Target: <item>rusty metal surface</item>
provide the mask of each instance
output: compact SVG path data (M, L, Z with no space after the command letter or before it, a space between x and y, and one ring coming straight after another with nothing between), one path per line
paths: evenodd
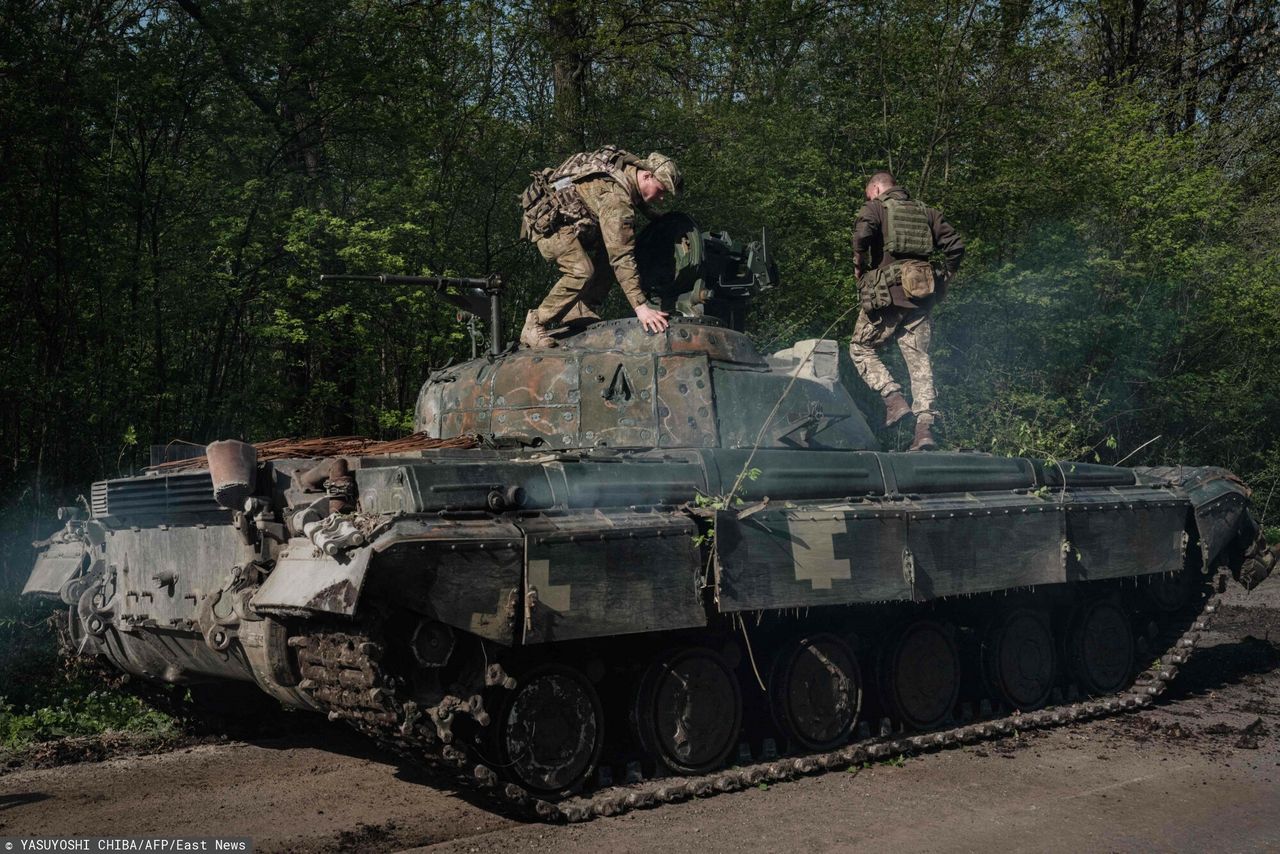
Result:
M245 499L252 493L256 483L257 467L257 451L252 445L236 440L221 440L208 444L205 461L209 468L215 500L223 508L240 509Z
M436 373L428 382L440 384L440 438L449 438L469 433L484 434L490 431L490 413L493 403L495 366L486 361L474 361ZM415 430L425 432L427 428L420 424L415 424Z
M399 439L379 440L357 436L320 437L304 439L276 439L253 444L258 460L306 459L339 456L359 457L373 455L389 455L445 448L475 448L480 444L474 435L462 434L446 439L441 439L419 432ZM170 473L209 468L208 456L200 456L151 466L148 471Z
M495 436L517 438L527 442L542 442L553 447L567 447L579 444L579 367L577 354L560 354L553 352L532 351L523 358L506 359L497 363L494 382L490 428Z
M745 334L729 329L710 319L673 317L666 333L646 334L636 318L620 319L594 324L582 332L565 341L563 345L587 351L606 351L610 350L657 354L686 353L704 354L714 360L748 365L763 366L765 361Z
M687 324L673 323L665 334L667 338L667 352L674 354L689 354L704 355L718 361L749 365L762 365L764 360L745 335L707 324Z
M581 357L581 399L582 429L581 444L587 447L653 447L658 439L654 424L658 393L656 389L654 357L649 354L611 353L587 353Z
M554 352L540 351L519 359L504 360L497 363L493 403L495 407L513 409L577 404L578 380L579 367L577 353L561 354Z
M685 356L664 356L660 358L657 371L659 436L656 443L658 447L715 447L718 442L710 363L706 355L698 353Z
M493 409L491 427L495 436L517 439L538 446L545 445L549 447L572 447L578 445L579 420L576 406L562 406L531 407L520 409Z
M442 432L442 417L444 413L444 391L447 383L437 381L438 374L432 374L420 389L415 403L414 414L415 431L434 437L450 435Z

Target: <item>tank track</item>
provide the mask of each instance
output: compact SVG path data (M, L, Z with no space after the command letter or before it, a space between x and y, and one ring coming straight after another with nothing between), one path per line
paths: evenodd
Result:
M323 631L291 637L303 676L300 687L327 708L330 720L345 720L361 732L410 759L451 773L460 786L486 789L499 805L548 821L579 822L680 801L736 791L875 762L994 740L1028 730L1043 730L1143 709L1162 695L1191 656L1218 608L1226 577L1218 576L1185 609L1165 616L1165 627L1152 646L1165 651L1124 690L1108 696L1050 706L1037 711L994 717L926 733L864 739L831 751L796 755L726 769L701 776L661 777L599 789L555 803L535 796L517 784L503 782L491 768L477 762L454 744L452 725L464 714L482 729L491 722L479 695L464 699L451 695L425 709L411 701L401 702L395 696L396 679L381 667L382 645L368 635L348 630ZM515 686L498 665L488 665L486 685Z

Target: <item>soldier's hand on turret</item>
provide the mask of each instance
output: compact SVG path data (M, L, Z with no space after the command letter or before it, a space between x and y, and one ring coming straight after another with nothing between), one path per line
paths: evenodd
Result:
M657 333L665 330L669 327L668 313L654 309L644 303L635 307L635 314L640 320L644 329L651 333Z

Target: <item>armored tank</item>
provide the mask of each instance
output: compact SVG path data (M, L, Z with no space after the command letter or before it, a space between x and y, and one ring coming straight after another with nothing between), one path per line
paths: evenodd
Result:
M836 342L814 339L763 355L741 328L751 293L777 280L766 239L740 243L675 214L650 225L640 245L645 288L676 315L665 334L649 334L630 318L567 331L553 350L503 349L497 337L501 280L431 280L449 300L494 319L490 354L431 374L417 401L415 438L400 444L322 451L215 441L202 459L94 484L87 513L67 510L63 529L44 544L24 592L65 604L69 645L144 680L199 686L253 685L285 705L325 714L546 818L576 820L1147 706L1191 655L1228 575L1251 588L1273 567L1241 481L1217 467L1140 469L964 453L886 453L840 380Z

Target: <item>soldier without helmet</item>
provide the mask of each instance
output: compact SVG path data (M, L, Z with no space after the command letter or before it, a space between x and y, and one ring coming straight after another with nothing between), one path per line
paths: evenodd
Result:
M930 312L934 303L945 293L945 286L959 268L964 252L964 240L937 210L909 197L889 171L876 172L865 187L867 201L857 215L852 242L862 310L855 324L849 353L860 376L869 387L881 394L886 410L886 428L913 412L917 417L912 450L931 450L937 445L932 429L938 418L932 370L929 354L932 331ZM910 377L912 401L909 405L901 390L876 352L896 339ZM940 251L945 261L941 272L935 270L929 257Z
M599 311L607 295L611 272L646 331L657 333L668 328L668 315L648 305L640 284L635 255L635 215L637 208L649 214L648 206L680 192L683 179L674 160L655 151L643 159L615 147L605 147L595 151L575 154L554 170L546 169L534 174L534 181L520 198L523 211L521 237L533 241L544 258L558 265L561 276L542 303L528 314L520 337L521 345L533 348L558 346L549 329L561 326L578 327L600 320Z

